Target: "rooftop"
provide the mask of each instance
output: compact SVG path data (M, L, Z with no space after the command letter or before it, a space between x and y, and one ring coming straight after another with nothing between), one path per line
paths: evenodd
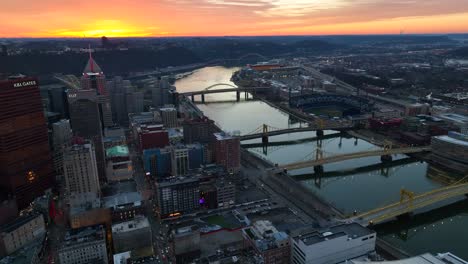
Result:
M103 199L104 207L108 208L112 208L116 209L120 207L123 207L127 205L140 206L143 199L140 193L136 192L128 192L124 193L119 193L111 196L105 197Z
M150 227L148 219L145 217L139 216L132 220L112 225L112 232L115 233L120 233L127 232Z
M109 157L122 157L129 156L129 150L127 146L123 145L118 145L120 146L116 146L106 149L106 156Z
M83 244L92 242L99 241L105 242L105 231L102 225L90 227L75 229L68 231L65 237L64 242L62 245L62 248L73 247Z
M235 138L231 135L227 133L222 132L220 133L214 133L214 135L216 138L216 140L226 140Z
M315 231L294 237L294 241L302 241L306 245L311 245L322 242L328 240L340 237L345 236L352 239L358 238L369 235L374 233L373 231L362 226L356 223L351 223L349 224L343 224L331 227L327 230Z
M13 220L13 221L6 224L0 227L0 233L6 232L7 233L11 232L24 225L25 224L38 217L42 217L41 213L33 212L32 213L26 214L18 217Z
M451 137L446 135L441 135L443 136L439 136L433 137L442 141L454 144L468 147L468 141L466 141L459 139Z
M188 177L176 177L170 178L166 180L158 182L157 185L159 188L167 187L179 184L192 183L199 182L199 178L195 176L190 176Z
M355 261L351 260L351 263L356 264L467 264L467 262L457 257L450 253L440 254L436 256L431 254L427 253L421 255L406 259L393 261L377 262L373 262Z

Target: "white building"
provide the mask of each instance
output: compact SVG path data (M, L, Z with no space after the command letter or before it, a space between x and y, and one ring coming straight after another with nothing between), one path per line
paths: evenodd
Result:
M356 223L344 224L332 227L327 230L321 231L315 231L299 235L291 239L291 263L296 264L333 264L338 263L355 258L366 255L375 251L376 233Z
M448 264L446 263L455 264L468 264L468 262L450 253L439 254L435 256L431 254L427 253L421 255L405 259L393 261L386 261L376 262L356 260L351 261L350 264Z
M173 107L166 107L160 109L162 121L163 123L166 128L173 128L178 126L177 114L177 110Z
M171 154L172 174L175 176L182 176L187 174L188 173L189 165L189 152L188 148L183 147L179 148L180 147L176 147L171 149Z
M82 144L76 144L66 149L64 153L64 168L65 184L66 190L70 198L70 203L84 203L92 201L99 196L100 189L97 166L94 147L91 143L87 142Z
M4 256L9 255L25 246L31 242L38 239L43 238L46 232L45 224L44 219L42 214L36 213L32 213L30 214L24 215L17 218L13 221L7 224L3 225L0 229L0 256Z
M59 249L58 253L60 264L77 264L100 263L108 263L108 259L107 255L105 230L101 225L93 228L90 227L72 231L66 234L65 240L61 249Z

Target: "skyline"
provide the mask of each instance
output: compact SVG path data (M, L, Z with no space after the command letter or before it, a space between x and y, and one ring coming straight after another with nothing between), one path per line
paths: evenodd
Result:
M64 0L46 0L42 1L20 0L14 1L0 0L3 8L0 13L4 25L0 31L0 37L102 37L151 37L194 36L257 36L280 35L349 35L372 34L398 34L402 32L410 34L433 34L468 33L468 1L449 0L444 2L433 0L401 0L389 2L382 0L243 0L199 0L195 1L183 0L122 0L93 2L88 0L79 2Z

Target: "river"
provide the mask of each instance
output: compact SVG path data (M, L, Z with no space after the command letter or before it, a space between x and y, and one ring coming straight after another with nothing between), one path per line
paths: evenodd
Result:
M296 179L344 213L349 214L355 211L362 212L400 200L400 192L402 188L418 193L429 191L443 186L439 176L441 172L426 163L411 159L404 155L399 155L390 163L384 166L380 163L380 157L374 157L351 160L325 165L323 174L315 175L312 169L303 169L290 172ZM386 240L413 254L419 254L427 252L438 253L449 251L468 260L468 231L465 227L468 223L467 202L463 201L452 206L453 210L438 210L437 220L429 213L417 215L412 220L400 220L376 227L377 232ZM225 131L248 134L259 129L264 124L278 128L298 127L304 125L293 119L287 114L263 102L243 99L237 103L235 93L205 95L206 104L197 104L204 114L212 119ZM306 139L314 136L315 132L307 132L270 137L269 142L288 142L283 145L278 143L268 147L256 146L261 140L253 140L242 142L242 144L249 144L249 151L278 164L283 164L315 158L317 147L321 146L324 156L375 149L378 148L368 142L338 134L334 131L324 131L328 137L320 142ZM238 68L206 67L195 71L183 79L177 80L175 84L179 92L185 92L204 89L218 83L234 85L229 79Z

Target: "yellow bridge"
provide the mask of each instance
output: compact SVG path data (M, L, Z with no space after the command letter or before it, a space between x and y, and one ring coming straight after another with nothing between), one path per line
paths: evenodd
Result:
M327 157L323 157L322 155L318 155L316 160L313 160L298 162L282 165L280 167L287 170L292 170L318 166L330 163L338 162L346 160L368 157L375 156L379 156L399 154L407 154L431 151L431 147L409 147L407 148L383 148L385 149L367 151L351 153Z
M459 196L468 194L468 183L463 183L468 176L460 181L452 185L420 194L416 194L403 188L400 193L400 201L383 207L374 209L365 213L346 219L349 221L357 222L363 225L371 225L380 223L394 218L401 215L412 212L417 209L423 208L435 203Z

